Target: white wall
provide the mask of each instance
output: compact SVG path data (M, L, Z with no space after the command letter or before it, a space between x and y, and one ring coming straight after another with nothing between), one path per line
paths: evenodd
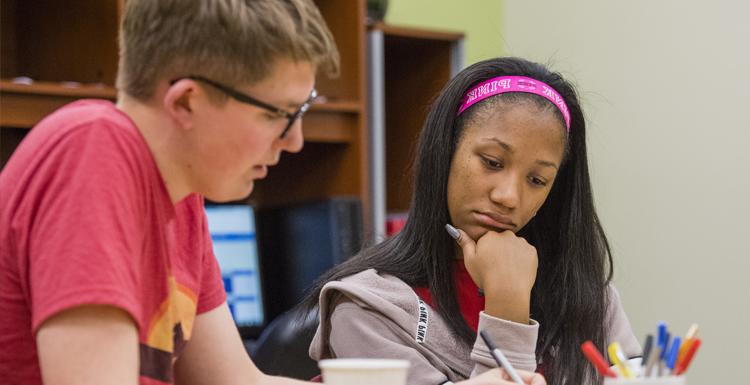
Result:
M615 259L615 279L638 338L653 330L658 320L666 320L673 330L683 335L691 322L700 323L703 345L688 376L689 385L750 384L748 369L750 338L750 172L750 21L750 3L740 1L588 0L540 1L504 0L502 27L506 53L548 63L577 82L588 118L590 158L597 208L612 243Z

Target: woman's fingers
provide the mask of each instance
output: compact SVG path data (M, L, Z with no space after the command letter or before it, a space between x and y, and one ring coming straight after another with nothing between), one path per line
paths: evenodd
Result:
M463 231L449 224L445 225L446 230L451 237L457 242L462 250L465 259L466 258L472 256L476 253L476 243Z
M517 370L517 372L525 384L532 385L547 385L546 381L542 375L538 373L530 372L521 370ZM504 370L504 376L507 376L507 379L511 379Z

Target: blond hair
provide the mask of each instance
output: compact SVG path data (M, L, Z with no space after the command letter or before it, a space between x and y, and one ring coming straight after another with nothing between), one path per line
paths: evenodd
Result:
M144 100L151 98L158 82L190 75L200 75L231 85L256 83L269 75L278 59L287 58L297 62L309 62L331 74L337 74L339 66L339 54L331 34L317 7L309 0L128 0L120 29L120 57L117 84L118 89L137 99Z

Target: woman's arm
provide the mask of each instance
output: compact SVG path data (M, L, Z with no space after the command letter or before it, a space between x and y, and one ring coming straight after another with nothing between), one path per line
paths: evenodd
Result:
M536 358L535 353L539 324L530 318L530 296L536 277L538 262L537 250L527 242L510 231L498 232L489 231L475 242L466 233L459 229L456 241L460 247L466 268L475 284L485 292L485 310L480 314L479 331L485 330L513 364L519 368L532 371L536 369ZM476 364L473 374L480 373L495 365L487 347L481 339L477 338L471 355Z
M539 324L532 320L528 325L493 317L482 311L477 330L486 332L502 351L514 368L535 372L537 364L535 351L539 328ZM471 357L475 364L472 376L483 372L496 366L489 349L478 335L472 350Z
M413 348L407 345L402 336L393 331L394 326L388 320L379 315L361 308L354 303L346 301L337 305L330 317L330 328L329 346L336 358L377 358L400 359L408 360L410 364L408 379L408 385L439 385L451 380L445 373L451 371L444 363L440 369L436 368L425 356Z
M407 360L411 363L407 383L411 385L438 385L442 384L469 385L515 385L502 369L485 367L483 373L466 380L453 383L445 373L452 371L435 357L429 359L422 353L404 343L402 336L392 330L388 320L362 308L351 302L343 302L337 305L331 316L331 330L329 344L336 358L383 358ZM541 375L519 369L519 373L526 384L531 385L546 385L546 381ZM442 366L438 369L435 365Z

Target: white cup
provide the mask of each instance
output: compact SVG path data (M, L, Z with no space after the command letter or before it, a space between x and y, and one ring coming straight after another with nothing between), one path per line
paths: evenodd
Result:
M407 374L410 363L406 360L378 359L325 359L318 362L321 371L324 383L330 385L406 385Z
M604 385L685 385L687 384L685 376L664 376L662 377L644 377L631 379L617 378L605 378Z

